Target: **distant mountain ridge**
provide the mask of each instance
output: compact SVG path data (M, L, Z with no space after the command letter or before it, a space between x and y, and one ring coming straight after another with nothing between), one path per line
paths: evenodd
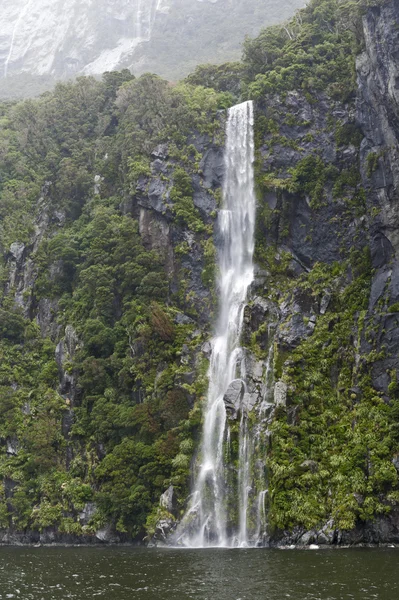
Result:
M106 71L127 67L137 74L150 70L173 80L186 76L197 64L205 62L221 62L238 59L244 36L257 34L262 27L285 20L304 4L303 0L238 0L68 0L0 0L0 95L7 95L7 89L12 90L14 82L19 80L23 88L24 78L41 78L43 82L53 79L62 79L77 75L98 75Z

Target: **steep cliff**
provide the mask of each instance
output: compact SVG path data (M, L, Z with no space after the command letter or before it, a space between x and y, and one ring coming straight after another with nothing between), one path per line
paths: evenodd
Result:
M0 30L1 97L12 96L28 96L50 86L52 81L79 75L100 75L104 72L129 67L135 74L154 72L173 80L179 79L201 62L220 62L239 59L241 45L245 36L257 34L260 27L280 21L291 16L296 9L304 4L301 0L287 0L282 4L272 0L265 2L258 0L208 0L204 2L197 0L120 0L71 0L66 4L60 0L16 0L12 2L1 0L0 7L2 15Z
M259 491L267 513L251 511L247 523L263 543L339 543L399 541L399 394L398 377L399 311L398 222L398 0L371 6L315 0L284 27L271 27L245 43L242 65L198 68L185 83L173 86L150 74L135 80L127 71L61 85L40 100L1 106L0 159L0 244L1 248L0 365L0 527L4 540L132 540L152 536L163 541L182 514L189 492L190 465L198 447L215 304L215 257L219 241L216 220L224 174L223 152L226 109L243 96L255 100L256 175L257 191L256 277L245 312L243 340L247 389L235 380L224 397L229 415L232 480L237 474L240 402L245 398L252 442L249 469L251 503Z
M248 338L252 335L250 347L263 357L268 346L274 357L275 407L271 408L268 431L269 531L272 542L313 543L385 542L398 540L398 496L397 371L398 365L397 230L396 201L398 197L398 57L397 53L399 6L395 1L347 15L345 5L326 3L309 20L312 4L299 29L292 28L292 40L283 42L269 35L254 41L277 55L250 87L258 102L258 179L261 207L258 216L258 260L262 269L253 304L248 310ZM317 39L309 42L309 32L317 22ZM251 48L247 48L247 68L251 71ZM264 298L264 313L259 316L259 297ZM290 64L285 70L285 57L291 48ZM328 44L335 43L334 55L328 55ZM295 54L300 44L303 53Z
M3 109L0 243L2 251L1 340L1 524L3 540L86 541L142 538L153 527L150 515L167 487L174 485L174 502L184 502L189 465L200 417L199 407L206 385L207 343L213 308L214 250L212 235L222 174L223 121L217 111L231 103L230 96L184 85L173 88L157 77L148 75L136 80L127 72L107 75L102 83L87 78L58 88L35 103L29 102Z

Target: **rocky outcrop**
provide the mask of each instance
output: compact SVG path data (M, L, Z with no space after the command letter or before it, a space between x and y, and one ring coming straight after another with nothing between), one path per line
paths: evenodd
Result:
M245 391L245 384L240 378L231 382L223 398L228 416L233 419L236 419L239 411L241 407Z
M274 401L276 405L282 407L286 407L287 403L287 391L288 391L286 383L282 381L278 381L275 385L274 390Z
M388 395L388 387L391 380L388 373L399 369L399 328L395 316L399 295L399 212L397 199L399 195L399 31L392 25L399 19L399 2L393 1L383 6L370 8L363 19L365 50L357 62L358 81L357 118L364 134L360 155L362 178L367 194L367 207L370 218L370 248L372 265L375 270L370 295L368 323L373 324L377 334L376 345L370 344L370 340L362 339L362 351L367 354L375 345L377 352L385 348L385 357L375 362L372 369L373 384L378 391ZM384 309L376 311L377 304Z

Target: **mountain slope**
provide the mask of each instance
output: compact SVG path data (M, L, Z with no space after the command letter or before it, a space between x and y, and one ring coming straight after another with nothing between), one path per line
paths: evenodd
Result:
M174 80L186 75L196 65L202 62L220 62L239 59L240 47L245 35L254 35L264 26L281 21L292 15L295 9L303 5L303 0L285 0L283 4L275 0L209 0L204 2L197 0L95 0L72 0L66 3L61 0L16 0L11 3L7 0L0 0L1 21L0 28L0 77L6 80L2 82L2 95L9 94L26 80L26 86L34 77L38 84L46 84L49 78L59 79L81 74L97 74L127 66L136 74L151 71Z

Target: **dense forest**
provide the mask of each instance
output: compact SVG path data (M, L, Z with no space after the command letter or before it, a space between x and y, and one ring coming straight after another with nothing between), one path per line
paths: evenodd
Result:
M244 339L254 390L265 380L267 358L273 356L263 451L269 485L267 505L270 539L328 543L393 539L397 534L395 507L399 501L399 389L397 379L399 339L399 270L396 264L398 170L396 164L399 137L396 51L399 11L397 0L380 4L337 0L313 0L288 23L264 29L257 38L246 40L241 63L200 66L182 82L173 85L151 73L136 78L127 70L104 74L101 82L89 77L58 85L38 99L0 105L0 527L6 541L141 540L153 537L162 518L174 523L183 513L189 492L190 466L200 438L202 409L206 398L209 345L217 302L215 263L218 241L216 218L222 195L226 109L241 100L255 101L257 217L256 250L257 275L245 315ZM159 503L162 494L173 486L173 502Z

